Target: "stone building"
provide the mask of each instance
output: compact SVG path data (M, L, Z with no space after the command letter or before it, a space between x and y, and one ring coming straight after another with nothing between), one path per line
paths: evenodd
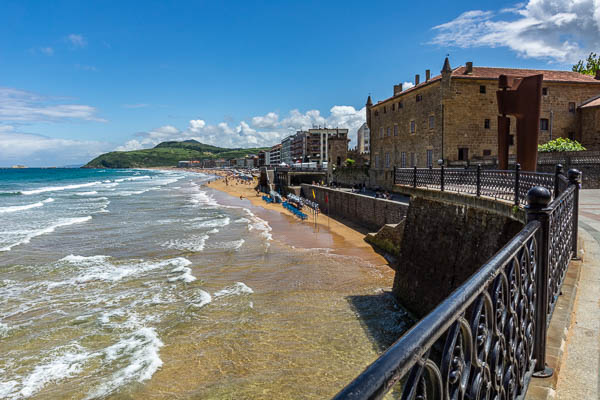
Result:
M420 82L420 75L415 75L415 86L403 91L401 85L394 85L393 97L373 104L369 95L366 107L367 124L370 130L371 186L392 186L394 167L426 167L436 165L440 159L447 165L461 165L471 161L495 163L497 155L497 120L498 112L496 98L499 74L521 77L544 74L539 139L540 143L559 137L568 137L591 143L599 137L589 125L598 121L597 112L586 110L599 108L586 102L600 95L600 79L570 71L559 71L476 67L470 62L452 70L447 57L440 75L431 78L430 70L426 70L424 82ZM511 138L510 154L515 154L516 121L511 117Z
M365 123L357 130L357 151L361 154L370 152L370 132L367 123Z
M586 148L588 150L600 151L600 94L594 98L588 100L578 107L578 111L581 116L578 129L579 138Z
M350 140L348 137L348 129L340 129L336 134L332 135L328 135L327 146L327 158L328 166L339 166L343 164L348 157L348 144Z

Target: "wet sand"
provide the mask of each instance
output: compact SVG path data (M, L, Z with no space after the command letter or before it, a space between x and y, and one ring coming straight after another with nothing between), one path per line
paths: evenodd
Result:
M269 222L273 229L274 238L295 247L304 248L317 248L330 249L334 254L356 256L376 265L387 265L388 261L363 240L367 232L359 227L345 224L322 213L317 214L316 222L311 213L305 221L300 220L280 204L266 203L262 198L262 192L258 196L255 190L256 182L250 184L241 183L229 176L227 185L224 178L226 172L220 170L204 169L183 169L189 172L197 172L216 175L222 177L207 184L205 186L230 195L220 200L239 206L252 207L253 212Z

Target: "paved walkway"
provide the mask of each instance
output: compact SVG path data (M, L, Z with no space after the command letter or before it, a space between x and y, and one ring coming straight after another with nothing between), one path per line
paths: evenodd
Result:
M584 241L584 261L581 265L581 272L574 309L574 315L569 333L556 389L556 399L600 399L600 190L581 190L580 195L580 203L579 228L585 231L581 236Z

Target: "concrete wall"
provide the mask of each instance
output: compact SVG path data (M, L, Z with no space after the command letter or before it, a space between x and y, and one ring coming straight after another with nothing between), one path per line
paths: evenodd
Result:
M422 317L432 310L479 268L495 253L521 230L524 224L514 219L477 207L418 197L413 197L407 214L401 248L401 257L396 269L393 292L401 304L418 317Z
M406 204L343 191L331 189L325 187L302 184L302 196L313 201L312 191L314 190L316 197L316 201L319 205L322 212L326 213L328 208L331 216L348 219L375 232L381 228L384 224L392 224L399 223L406 214L408 209ZM328 197L328 204L325 203L325 193Z

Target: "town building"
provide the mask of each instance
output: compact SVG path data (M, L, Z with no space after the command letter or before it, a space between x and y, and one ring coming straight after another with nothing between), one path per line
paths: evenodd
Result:
M370 153L370 131L368 126L366 122L357 130L357 150L359 154Z
M570 71L560 71L477 67L471 62L452 70L447 57L440 75L431 78L430 70L426 70L424 82L420 82L420 75L415 75L415 87L404 90L401 84L394 85L393 96L374 105L369 95L366 106L366 117L370 133L370 177L372 186L392 186L394 167L429 167L438 164L438 159L446 165L463 165L470 162L495 163L497 156L497 121L498 111L496 97L498 78L501 74L519 77L543 74L542 98L539 142L543 143L558 137L570 138L580 140L584 146L597 146L600 117L596 100L600 95L600 76L593 77ZM516 121L511 117L511 139L510 154L515 154L516 136Z
M281 162L281 149L282 145L281 144L277 144L270 148L270 162L266 165L271 165L276 166L280 164Z
M281 163L284 163L290 165L292 164L292 155L291 151L292 141L295 135L294 135L286 137L282 141L281 146L280 159Z

